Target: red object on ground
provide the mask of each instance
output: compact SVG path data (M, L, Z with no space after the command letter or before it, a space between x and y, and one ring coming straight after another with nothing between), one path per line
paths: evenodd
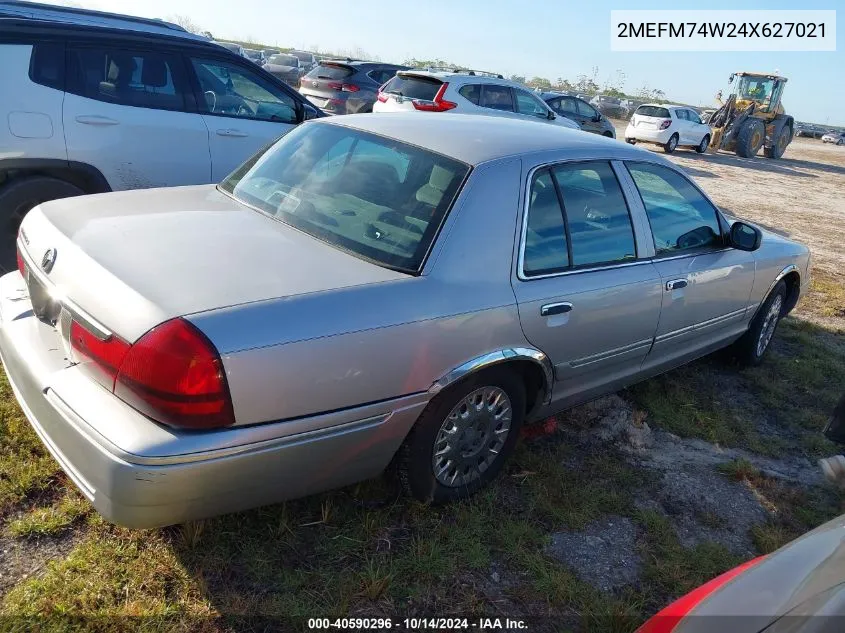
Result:
M550 417L545 420L542 424L538 424L522 428L521 435L524 439L534 439L545 436L553 435L557 429L558 424L556 418Z

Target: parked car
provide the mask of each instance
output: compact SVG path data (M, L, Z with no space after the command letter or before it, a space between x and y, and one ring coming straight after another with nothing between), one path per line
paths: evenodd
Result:
M244 49L244 52L247 59L249 59L258 65L262 66L266 63L266 59L263 52L258 50L252 49Z
M237 55L246 59L249 59L245 49L242 45L232 42L218 41L214 41L214 45L215 44Z
M300 79L299 59L293 55L285 53L280 53L270 57L264 67L264 70L293 87L298 87Z
M822 136L821 139L823 143L833 143L837 145L841 145L845 144L845 132L829 131Z
M556 114L537 94L519 84L496 75L474 71L447 70L425 71L401 71L380 89L373 112L448 112L458 114L482 114L488 116L537 120L564 127L580 129L577 123Z
M469 496L494 478L513 449L522 426L729 345L744 364L760 363L780 319L792 309L810 282L808 248L740 221L731 223L678 166L651 152L565 128L491 116L432 116L398 113L324 118L301 125L236 170L220 184L108 194L44 203L25 216L18 241L20 270L0 277L0 357L23 411L59 464L108 520L134 527L164 525L279 501L370 478L394 462L406 492L424 501L443 502Z
M408 68L404 66L367 61L347 60L324 60L301 78L299 91L313 104L328 114L352 114L372 111L379 87L395 75L396 71Z
M717 630L738 633L790 633L798 631L812 631L816 633L836 633L841 630L842 617L845 613L845 516L840 516L793 541L771 554L750 560L706 583L671 604L639 628L637 633L686 633ZM711 628L714 621L719 623L716 629Z
M0 268L14 270L14 241L21 218L32 207L47 200L104 191L217 182L255 152L307 118L322 116L296 92L244 59L207 40L155 22L120 16L111 21L94 27L84 10L71 10L61 22L48 19L0 19L0 150Z
M280 52L282 51L275 49L265 49L261 52L263 52L265 59L269 59L271 56L282 53Z
M608 117L619 119L623 119L630 115L627 106L623 105L620 98L603 95L597 95L589 102L603 114Z
M304 74L314 69L317 65L318 61L315 55L312 53L304 51L292 50L289 54L296 56L299 61L299 66Z
M628 143L645 142L661 145L666 153L672 153L679 146L693 147L699 154L707 151L711 136L711 128L702 122L695 111L687 107L655 104L645 104L638 107L625 130L625 139Z
M616 138L615 126L603 115L590 104L576 97L554 92L547 92L540 95L546 103L556 114L576 122L582 130L598 134L612 138Z

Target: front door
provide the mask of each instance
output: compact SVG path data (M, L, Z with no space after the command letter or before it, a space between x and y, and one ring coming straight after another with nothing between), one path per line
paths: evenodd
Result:
M135 50L102 44L94 46L68 45L68 77L62 112L68 159L92 165L100 171L114 190L211 183L208 136L206 127L199 113L188 111L193 99L182 58L178 55L160 51Z
M661 277L663 300L654 348L646 364L676 363L702 354L745 331L748 317L747 310L755 274L754 254L728 247L724 239L725 230L715 207L689 180L674 169L651 163L629 162L627 166L645 207L653 236L656 254L654 264Z
M566 163L538 171L533 178L521 242L517 275L514 286L523 331L530 342L549 356L554 365L556 378L553 397L558 404L564 405L619 386L638 371L651 346L658 323L662 295L660 276L651 262L637 259L637 245L628 208L613 168L608 161Z
M196 75L200 93L197 97L202 115L208 129L213 182L219 182L258 151L283 135L298 123L297 104L293 97L261 76L248 66L222 60L191 58L190 65Z

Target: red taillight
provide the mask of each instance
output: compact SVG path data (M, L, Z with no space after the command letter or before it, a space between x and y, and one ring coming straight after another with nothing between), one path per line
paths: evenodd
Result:
M681 621L706 599L729 582L749 569L763 561L766 557L762 556L751 560L722 574L697 588L669 605L659 612L640 627L636 633L671 633Z
M94 378L131 406L154 420L172 426L195 429L214 428L234 424L232 403L221 361L214 347L200 331L183 319L173 319L153 328L132 345L112 335L104 342L75 320L72 324L70 337L75 359L89 371Z
M385 93L381 92L377 92L377 100L380 102L384 103L388 101L388 97Z
M232 404L221 360L214 347L200 331L183 319L172 319L150 330L129 348L116 378L114 393L130 405L157 421L170 425L188 428L211 428L232 425L234 421Z
M16 247L16 251L17 267L21 275L26 279L26 266L19 247Z
M357 92L361 89L356 85L343 83L340 89L344 92Z
M412 99L412 103L416 110L438 112L446 111L454 108L458 105L453 102L444 100L443 96L449 84L447 83L443 83L431 101L420 99Z
M114 336L104 341L97 337L78 322L73 321L71 326L70 341L74 354L74 360L78 362L89 371L96 380L112 391L114 390L115 380L119 369L129 348L129 344Z
M662 130L667 129L671 124L671 119L666 119L661 123L660 128Z

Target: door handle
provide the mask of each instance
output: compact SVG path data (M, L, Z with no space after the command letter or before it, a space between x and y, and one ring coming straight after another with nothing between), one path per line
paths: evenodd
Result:
M235 137L240 138L249 136L248 134L239 130L235 129L219 129L216 131L217 135L228 137Z
M104 116L94 115L82 115L74 117L78 123L97 126L110 126L119 124L119 121Z
M542 316L550 316L567 313L573 309L573 305L568 302L562 302L558 303L555 303L543 305L540 312Z
M687 287L688 283L686 279L679 279L675 280L671 280L666 282L666 290L670 291Z

